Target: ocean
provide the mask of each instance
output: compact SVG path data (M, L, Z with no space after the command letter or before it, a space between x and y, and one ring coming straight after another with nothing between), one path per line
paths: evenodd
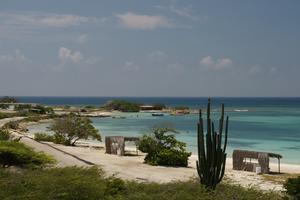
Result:
M221 102L225 104L225 114L229 116L229 133L227 154L231 157L233 149L238 149L262 151L277 153L282 155L284 163L300 164L300 98L229 98L217 97L212 99L213 107L213 117L216 122L219 119ZM158 125L166 125L172 126L180 133L175 136L187 144L187 149L195 154L197 149L196 127L198 118L198 114L193 114L181 116L176 116L166 115L162 117L154 117L149 113L121 113L126 118L92 118L93 124L100 132L103 137L110 135L139 136L148 132L151 127ZM32 102L47 105L71 105L75 106L84 105L90 105L99 106L112 99L122 99L134 102L147 104L156 103L163 103L170 107L179 106L187 106L193 109L206 108L207 98L203 97L18 97L21 102ZM32 130L36 130L43 127L32 127Z

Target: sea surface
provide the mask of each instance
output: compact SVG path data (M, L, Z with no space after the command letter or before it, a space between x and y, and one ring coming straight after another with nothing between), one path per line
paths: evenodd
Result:
M271 152L281 154L283 158L282 162L289 163L300 164L300 98L225 98L217 97L212 99L213 107L213 117L217 124L220 114L220 109L221 103L225 103L225 114L229 116L229 131L228 146L227 151L230 158L233 150L234 149L240 149ZM92 118L93 124L100 132L104 136L114 135L135 136L140 136L148 132L151 127L158 125L165 125L172 126L181 133L175 135L178 139L187 143L187 149L195 154L197 150L196 129L198 115L194 114L179 116L166 115L162 117L154 117L149 113L122 113L123 119L103 118ZM205 110L207 101L206 97L171 97L75 97L19 97L21 102L32 102L47 105L71 105L76 106L89 105L100 106L109 100L116 99L122 99L139 103L151 104L152 103L163 103L170 107L179 106L187 106L193 109L201 108ZM44 125L37 125L30 128L32 132L40 130L46 130Z

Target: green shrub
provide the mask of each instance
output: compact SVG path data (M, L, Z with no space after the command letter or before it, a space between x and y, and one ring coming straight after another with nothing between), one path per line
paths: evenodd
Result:
M0 104L0 109L8 109L9 107L9 105L7 104Z
M5 140L3 141L9 140L10 136L10 134L8 130L4 129L0 129L0 141L3 140L1 141Z
M35 133L34 136L34 140L39 141L54 142L54 136L52 135L50 135L46 133Z
M285 190L286 188L286 193L292 198L296 200L300 199L300 176L296 177L298 178L289 178L284 185Z
M148 135L144 135L138 143L138 149L143 152L148 154L145 157L145 162L152 165L157 165L178 166L182 166L186 167L188 164L188 158L192 153L185 151L186 144L182 142L176 140L175 135L167 133L177 133L173 129L169 128L155 128L152 133Z
M44 154L44 153L40 152L36 152L31 148L21 143L10 141L0 141L0 163L3 167L12 166L30 167L42 167L48 165L46 164L51 164L55 163L54 159L50 156Z
M130 102L123 100L113 100L106 103L104 107L109 110L116 110L124 112L138 112L140 109L139 104Z
M12 129L16 130L19 129L19 122L17 121L11 121L7 123L3 126L3 128L8 129Z
M18 101L18 99L14 97L5 96L0 98L0 103L17 103Z
M0 119L9 118L17 116L17 114L13 113L6 113L0 112Z

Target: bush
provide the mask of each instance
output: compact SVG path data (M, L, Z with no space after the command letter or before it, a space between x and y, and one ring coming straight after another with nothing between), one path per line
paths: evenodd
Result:
M3 126L3 128L8 129L12 129L16 130L19 129L20 125L19 127L19 122L17 121L11 121L7 123Z
M10 141L0 141L0 164L4 167L11 166L30 167L28 168L41 167L48 165L46 164L51 164L55 163L55 160L51 157L40 152L36 152L31 148L21 143Z
M296 177L298 178L289 178L284 185L284 187L287 191L285 192L292 197L292 198L296 200L300 199L300 176Z
M10 134L8 130L4 129L0 129L0 141L1 141L5 140L3 141L9 140L10 136Z
M0 104L0 109L8 109L9 107L9 105L7 104Z
M18 101L18 99L14 97L5 96L1 98L0 99L0 103L17 103Z
M46 133L35 133L34 136L34 140L39 141L54 142L54 136L52 135L50 135Z
M124 100L113 100L111 101L107 103L106 102L105 108L109 110L116 110L124 112L139 112L140 108L140 105L136 103L129 102Z
M17 116L15 113L4 113L0 112L0 119L9 118Z
M186 167L188 164L188 158L192 153L185 151L186 144L182 142L176 140L174 134L168 134L169 132L176 133L174 129L166 128L155 128L152 133L148 135L144 135L138 143L138 149L143 152L148 154L145 157L145 162L152 165L157 165L178 166L182 166Z
M19 199L42 200L102 200L139 200L143 199L148 200L212 200L254 200L280 200L281 196L273 192L263 192L250 188L244 188L227 184L222 184L218 185L215 191L208 190L197 182L193 180L185 182L175 182L163 184L153 183L142 183L123 181L120 179L111 177L106 178L102 170L95 167L90 168L68 167L66 168L41 169L27 170L22 173L13 173L0 168L0 199Z

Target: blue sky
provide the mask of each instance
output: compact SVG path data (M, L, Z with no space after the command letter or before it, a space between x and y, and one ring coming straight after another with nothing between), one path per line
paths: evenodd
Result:
M294 0L283 1L275 0L229 0L225 1L175 0L118 0L23 0L1 0L0 8L0 95L61 96L300 96L300 59L300 1Z

